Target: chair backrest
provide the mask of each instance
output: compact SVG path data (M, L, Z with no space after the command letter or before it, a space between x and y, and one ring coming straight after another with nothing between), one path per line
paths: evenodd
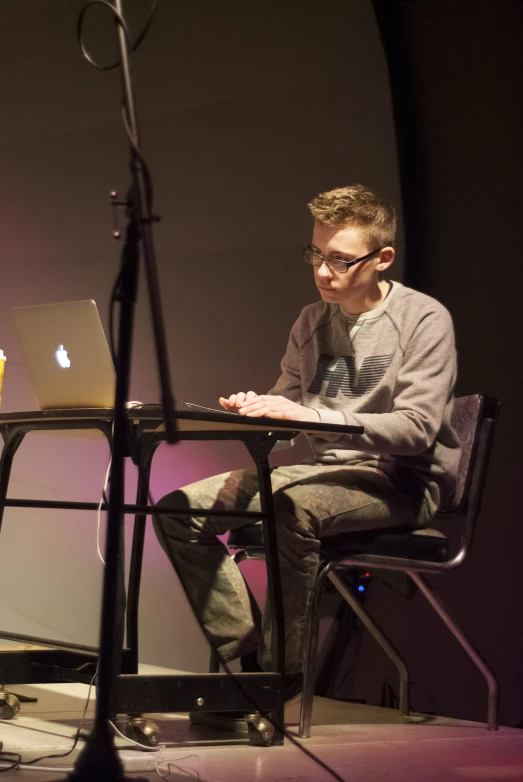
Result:
M478 470L484 475L487 466L494 427L499 410L499 401L482 394L474 394L455 397L452 418L452 425L460 441L462 450L459 464L455 494L451 502L441 510L446 514L466 514L470 503L473 484L481 491L482 485L473 479ZM480 453L480 446L482 439L489 438L485 446Z

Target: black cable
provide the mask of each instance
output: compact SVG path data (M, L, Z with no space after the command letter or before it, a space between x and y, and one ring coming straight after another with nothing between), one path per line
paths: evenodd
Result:
M152 23L157 8L158 0L153 0L150 9L146 22L135 42L132 45L130 31L123 17L109 0L88 0L79 13L77 24L77 39L83 55L92 66L100 70L110 70L120 65L120 60L108 65L101 65L92 58L85 45L82 34L85 15L89 7L93 5L102 5L108 9L121 26L127 39L128 45L132 52L136 51L144 39ZM138 145L137 140L130 126L125 105L122 105L122 119L125 131L134 154L142 165L145 182L147 206L150 214L152 209L153 197L153 184L149 167ZM117 371L118 358L114 335L114 310L117 299L118 290L124 270L122 266L116 279L111 293L109 313L109 343L114 365ZM132 214L133 206L133 194L132 189L127 197L127 207L128 213ZM151 220L160 220L155 215Z
M10 762L11 758L17 758L13 760L11 765L5 768L0 768L0 773L7 772L7 771L16 770L22 762L22 758L20 754L14 752L0 751L0 762L4 762L6 763Z
M117 354L114 327L114 308L118 298L118 290L124 268L122 267L116 279L111 292L109 311L109 344L115 370L117 372L118 357Z
M108 0L89 0L80 12L77 24L77 39L83 55L92 66L100 70L110 70L121 65L119 60L107 66L101 65L94 60L88 52L82 37L83 21L88 8L95 4L107 7L122 27L131 52L135 52L144 39L152 23L156 10L158 0L153 0L147 21L134 44L132 44L130 32L124 18ZM130 127L125 106L122 106L122 112L123 124L134 153L143 166L146 186L146 196L149 209L151 209L153 198L153 192L152 179L149 168L138 145L135 137ZM129 198L129 202L133 200Z
M117 20L122 27L126 36L131 52L135 52L143 41L152 23L156 10L158 0L153 0L146 22L141 32L134 43L131 43L131 37L129 29L123 17L112 4L107 0L88 0L79 13L77 24L77 40L84 57L91 65L99 70L106 71L114 69L120 65L120 59L108 65L104 65L97 62L89 53L85 45L82 35L84 19L88 8L93 5L102 5L109 9L112 14Z
M442 715L442 711L439 706L428 687L417 681L411 681L411 688L415 686L425 692L429 699L435 709L435 714L440 716Z
M153 194L153 185L150 170L131 128L128 119L125 104L122 107L122 119L124 127L134 154L136 155L142 165L145 179L146 193L146 199L149 212L152 210ZM130 193L128 197L129 201L132 201L132 193ZM153 220L159 220L159 217L152 217ZM128 204L131 209L133 204Z
M428 687L417 681L411 681L410 686L412 689L415 685L427 695L435 710L434 714L441 716L442 712L439 706ZM399 708L399 700L393 685L388 679L385 679L383 683L382 700L384 696L383 690L387 690L394 705L393 708ZM411 709L414 711L419 711L415 709ZM424 710L422 713L426 713Z
M43 760L48 760L62 758L69 756L75 749L79 740L86 740L80 734L86 716L90 698L91 689L97 674L95 672L90 684L87 698L82 716L78 727L75 734L72 747L64 753L45 755L24 762L20 753L8 752L0 751L0 762L9 762L9 758L4 761L4 757L10 758L12 756L17 759L12 761L11 765L5 768L0 768L0 773L15 770L19 770L19 765L28 766L33 765Z

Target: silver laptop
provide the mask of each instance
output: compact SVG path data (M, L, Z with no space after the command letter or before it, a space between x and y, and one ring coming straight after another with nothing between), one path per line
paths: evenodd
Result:
M38 404L41 409L96 408L110 408L114 407L115 373L112 359L95 302L91 300L86 300L13 309L13 316L24 360Z

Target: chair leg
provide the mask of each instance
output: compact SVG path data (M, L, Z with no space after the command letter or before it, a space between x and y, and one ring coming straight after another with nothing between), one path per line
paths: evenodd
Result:
M363 624L379 644L397 668L399 675L400 682L399 691L399 713L402 718L409 714L409 671L405 662L398 652L367 612L366 612L361 604L347 588L344 583L333 570L327 576L358 617Z
M498 730L498 683L493 673L478 652L467 639L461 630L447 612L441 600L437 594L424 578L417 572L408 572L411 578L449 629L484 677L487 683L489 695L488 702L488 715L487 724L489 730Z
M321 563L311 593L307 610L304 640L303 685L300 714L299 738L310 738L316 666L316 658L320 616L320 603L323 585L330 568L330 563Z

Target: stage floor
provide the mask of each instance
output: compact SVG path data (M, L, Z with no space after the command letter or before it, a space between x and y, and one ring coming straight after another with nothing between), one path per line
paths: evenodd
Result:
M312 738L297 743L331 766L346 782L449 782L523 780L523 730L502 727L498 732L488 732L484 725L438 717L416 717L408 724L401 724L395 710L315 698ZM287 739L283 747L258 748L248 744L244 734L234 734L191 726L186 714L151 715L161 729L160 742L166 746L158 752L146 752L139 749L121 749L119 753L126 772L131 778L138 773L148 779L186 780L190 778L215 782L317 782L333 778ZM70 747L87 695L86 684L12 686L14 692L39 697L38 704L23 704L17 719L0 722L0 735L5 751L19 752L25 760L49 754L66 752ZM83 746L81 741L74 753L65 758L44 761L40 764L58 769L47 772L36 769L6 772L1 779L47 782L64 778ZM299 704L297 700L286 709L286 726L292 737L297 738ZM171 673L175 671L143 665L140 673ZM91 700L85 725L87 732L92 724L95 703ZM116 738L119 747L130 746L124 739Z

